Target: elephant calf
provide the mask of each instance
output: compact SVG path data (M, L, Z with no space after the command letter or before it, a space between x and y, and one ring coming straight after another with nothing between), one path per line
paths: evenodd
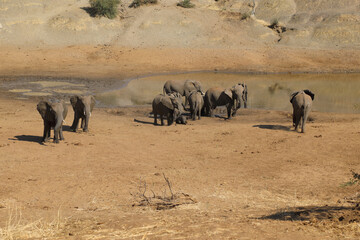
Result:
M299 125L301 120L301 132L304 133L305 131L305 124L307 120L309 114L311 110L313 99L314 101L314 93L313 93L309 90L303 90L294 93L291 95L290 102L292 103L293 109L293 124L295 127L295 131L297 131Z
M190 111L192 119L193 120L195 120L197 114L199 121L201 118L201 112L204 106L204 98L202 93L198 91L195 90L190 93L188 97L190 107Z
M183 111L184 113L183 105L181 97L181 95L177 93L173 93L165 95L160 94L155 97L152 103L152 107L154 116L154 124L157 125L157 115L160 115L161 125L164 125L163 118L164 114L166 116L168 125L171 125L175 118L175 121L180 122L184 120L181 118Z
M37 105L37 109L41 116L43 120L44 124L44 128L42 142L47 142L50 138L50 132L52 127L54 130L54 141L55 143L59 143L59 138L60 136L60 140L64 140L62 129L62 126L65 119L67 115L68 108L64 101L56 102L40 101Z
M74 111L74 118L72 126L70 128L75 132L76 132L78 127L79 119L81 119L81 127L85 133L86 132L88 131L89 120L91 115L91 113L95 105L95 98L92 96L76 96L78 95L70 97L70 101Z

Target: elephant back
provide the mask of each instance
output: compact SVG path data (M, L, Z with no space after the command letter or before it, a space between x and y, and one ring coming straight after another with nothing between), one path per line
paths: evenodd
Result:
M184 81L172 80L168 80L164 85L163 89L163 93L166 94L174 92L180 93L183 97L185 95L184 90Z
M172 103L171 98L169 95L162 95L160 94L154 97L152 104L153 108L153 111L157 112L157 110L161 110L162 106L167 108L171 110L175 109Z

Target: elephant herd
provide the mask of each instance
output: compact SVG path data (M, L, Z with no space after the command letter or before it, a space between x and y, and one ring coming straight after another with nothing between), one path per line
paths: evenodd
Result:
M157 125L157 115L159 115L161 120L161 125L164 125L163 120L163 116L166 116L168 125L172 124L174 120L178 123L186 124L186 119L183 115L185 111L185 107L188 103L192 120L200 119L202 115L213 117L214 116L213 112L217 106L225 106L227 110L227 118L230 119L236 115L237 110L241 108L241 101L243 104L244 108L247 108L247 98L248 92L246 83L239 83L230 88L225 89L218 87L213 87L207 90L204 95L201 85L198 81L191 80L181 81L169 80L164 84L163 93L156 96L152 102L152 106L154 117L154 124ZM309 90L303 90L292 93L290 100L293 106L293 126L295 126L295 132L301 124L301 132L305 132L305 124L312 106L312 102L314 99L314 94ZM182 102L182 96L185 96L185 106Z
M248 92L246 83L239 83L230 88L225 89L217 87L209 88L204 95L201 85L198 81L191 80L181 81L169 80L164 85L162 94L156 95L152 102L152 112L154 115L154 124L157 125L157 117L160 116L161 125L164 125L164 116L166 117L168 126L175 122L181 124L187 124L187 119L185 115L185 109L189 109L192 120L201 119L201 116L214 116L214 111L217 106L225 106L227 110L227 118L230 119L236 115L237 110L241 108L242 101L244 108L247 108L247 98ZM59 140L64 140L62 128L65 119L67 115L68 109L64 101L40 101L37 105L37 109L43 120L44 128L43 133L42 142L47 142L50 138L50 131L54 128L54 142L59 144ZM293 106L293 123L296 132L301 124L301 132L305 132L305 124L312 106L312 102L314 99L314 94L309 90L302 90L292 94L290 100ZM92 111L95 105L95 100L93 96L71 96L70 102L74 111L74 119L70 129L75 132L77 131L80 118L81 120L81 127L85 133L88 131L89 121ZM185 98L185 105L183 102L183 95ZM189 108L185 107L189 104Z
M165 115L167 119L168 125L172 124L174 120L178 123L186 124L186 118L184 117L185 107L189 104L190 113L192 120L201 119L201 115L214 116L213 111L218 106L226 106L228 119L230 119L235 116L236 112L241 106L241 102L243 102L244 107L247 108L247 86L243 83L239 83L230 88L224 89L218 87L214 87L207 90L204 95L201 85L198 81L191 80L181 81L169 80L164 85L163 90L163 94L160 94L155 97L152 103L154 118L154 124L157 125L157 115L159 115L161 120L161 125L164 125L163 120L163 116ZM185 105L182 101L182 96L185 96Z

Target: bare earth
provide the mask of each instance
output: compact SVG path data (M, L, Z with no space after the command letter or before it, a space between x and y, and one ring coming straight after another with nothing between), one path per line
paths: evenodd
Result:
M49 143L41 144L42 121L36 110L37 99L17 100L16 95L1 89L0 95L0 239L270 239L360 239L360 216L358 186L340 186L351 178L350 170L360 171L360 115L313 112L305 134L295 133L291 125L291 112L244 109L232 120L204 117L199 121L189 121L188 125L154 126L150 106L109 109L96 108L91 116L89 133L68 131L74 115L70 107L64 128L65 141L59 144ZM276 0L283 8L272 9L271 1L257 1L257 17L239 21L242 11L248 10L252 1L194 1L197 5L196 9L180 10L174 6L175 1L160 1L158 5L125 10L121 18L113 20L91 18L81 7L87 7L87 1L32 1L26 4L21 0L12 1L0 0L0 76L48 76L81 77L106 83L106 79L121 79L156 73L207 70L223 70L241 72L360 72L359 1L297 1ZM265 6L274 11L281 24L298 30L290 30L280 36L260 23L272 21Z

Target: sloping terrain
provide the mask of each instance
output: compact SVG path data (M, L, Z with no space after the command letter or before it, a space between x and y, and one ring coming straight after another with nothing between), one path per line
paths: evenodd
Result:
M113 20L90 17L87 11L89 5L87 0L76 1L72 0L58 1L50 0L46 1L38 0L27 1L23 0L6 1L2 0L0 10L0 22L2 26L0 38L2 44L31 45L35 46L54 45L95 44L108 44L121 46L152 47L203 47L236 48L240 45L247 46L270 44L277 44L278 34L267 27L275 20L288 29L283 35L284 41L279 42L285 45L290 46L336 47L336 46L359 47L360 33L359 29L360 13L360 1L356 0L337 1L331 0L312 1L276 0L269 0L255 1L255 6L251 0L226 1L194 0L195 8L185 9L176 6L177 0L160 1L155 5L148 5L137 8L127 8L132 1L124 0L119 8L120 17ZM255 15L251 18L241 20L243 15L249 16L254 10Z

